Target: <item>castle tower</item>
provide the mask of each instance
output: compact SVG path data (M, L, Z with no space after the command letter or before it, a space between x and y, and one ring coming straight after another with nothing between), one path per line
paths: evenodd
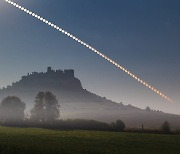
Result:
M51 67L47 67L47 71L48 73L51 72L52 72L52 71Z

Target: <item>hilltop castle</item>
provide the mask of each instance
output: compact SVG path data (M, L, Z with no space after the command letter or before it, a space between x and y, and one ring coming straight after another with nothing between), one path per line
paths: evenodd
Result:
M12 84L12 86L8 86L8 87L3 89L3 90L12 89L16 89L20 88L21 89L25 88L30 87L34 89L52 89L61 90L59 89L68 90L83 90L80 80L75 77L74 74L74 70L72 69L58 70L54 70L50 67L48 67L46 72L35 72L29 73L25 76L22 76L21 80Z
M72 69L65 69L64 71L59 69L60 70L54 70L50 67L47 67L47 72L43 73L45 72L38 73L38 72L27 73L29 74L26 76L22 76L22 80L26 79L30 77L41 77L43 76L46 77L44 76L48 77L46 76L52 77L53 75L56 76L63 78L74 78L74 70Z

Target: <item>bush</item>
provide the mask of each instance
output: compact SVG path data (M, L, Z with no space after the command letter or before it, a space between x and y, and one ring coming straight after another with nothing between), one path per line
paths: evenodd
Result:
M166 121L162 124L161 128L161 132L162 131L165 133L170 133L171 132L170 128L170 124Z
M125 127L125 125L123 121L119 120L117 120L116 123L113 123L111 124L115 131L124 131Z

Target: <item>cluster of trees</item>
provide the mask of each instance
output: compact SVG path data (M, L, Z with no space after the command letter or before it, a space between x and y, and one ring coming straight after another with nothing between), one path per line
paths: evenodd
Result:
M34 124L35 127L48 128L52 129L65 130L89 130L106 131L121 131L121 129L119 130L114 128L113 125L103 122L93 120L81 119L68 119L64 120L55 120L52 125L49 125L48 123L32 123L31 126L33 126L33 124Z
M36 97L35 100L34 106L31 111L30 118L32 121L43 122L51 122L59 118L60 116L60 109L59 111L60 106L58 100L57 102L56 96L51 93L52 92L46 91L48 92L39 92ZM15 96L9 96L2 100L2 101L0 104L0 120L1 124L5 124L22 123L25 119L25 113L24 115L25 107L25 103L19 98Z
M152 110L148 105L145 109L145 111L151 112L149 111L154 112L161 112L162 114L162 111L158 110Z
M25 112L25 103L19 98L15 96L9 96L2 100L0 104L0 121L1 125L11 126L32 127L41 127L57 129L75 129L94 130L115 131L122 131L125 129L125 125L121 120L117 120L115 123L109 124L97 121L91 120L85 120L79 119L73 120L67 119L69 120L61 120L59 119L60 115L60 106L58 101L55 95L48 91L46 92L39 92L35 98L34 105L35 106L31 109L29 118L25 117L24 110Z
M58 100L57 100L55 95L48 91L46 92L39 92L35 98L34 105L30 112L30 116L29 118L25 118L25 113L24 115L25 107L25 103L19 98L15 96L9 96L2 100L0 104L0 121L1 125L17 125L21 124L21 126L25 126L44 127L49 127L59 129L79 129L100 130L118 131L122 131L125 129L125 125L123 121L119 120L110 124L105 123L91 120L81 120L83 119L75 120L59 120L60 114L60 106ZM170 124L166 121L165 121L160 128L161 132L167 133L171 133ZM147 111L150 111L150 108L147 108ZM142 128L143 130L143 125Z

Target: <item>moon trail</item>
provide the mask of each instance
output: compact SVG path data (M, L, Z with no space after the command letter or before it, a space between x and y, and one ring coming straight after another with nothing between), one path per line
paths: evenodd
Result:
M25 8L10 0L3 0L6 2L9 4L10 4L26 13L41 21L55 29L71 38L82 45L89 49L98 55L106 60L120 69L143 85L151 90L166 100L170 102L173 102L173 100L169 97L163 93L146 82L144 81L140 78L134 74L132 73L121 65L116 62L107 56L105 55L101 52L91 46L75 36L70 33L66 31L60 27L50 22L42 17L31 11Z

